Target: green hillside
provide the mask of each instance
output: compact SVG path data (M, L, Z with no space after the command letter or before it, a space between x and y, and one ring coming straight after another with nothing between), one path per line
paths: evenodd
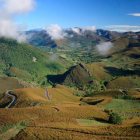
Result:
M12 77L17 77L24 80L28 81L32 81L36 82L40 84L46 84L45 82L47 81L46 76L46 75L50 74L58 74L66 71L66 68L70 66L67 62L62 59L61 60L58 56L56 59L53 55L50 55L30 45L28 45L24 43L21 44L17 43L17 41L10 39L0 38L0 75L2 75Z

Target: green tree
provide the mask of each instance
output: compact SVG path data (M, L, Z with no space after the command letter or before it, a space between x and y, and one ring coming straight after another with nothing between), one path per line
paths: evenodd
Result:
M109 121L110 123L117 124L124 122L123 121L121 117L121 115L120 117L118 113L112 113L110 116Z

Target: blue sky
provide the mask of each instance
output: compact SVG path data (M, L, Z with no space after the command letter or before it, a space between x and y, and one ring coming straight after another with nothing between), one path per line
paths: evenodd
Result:
M0 0L0 36L10 37L18 40L18 42L22 42L26 41L27 37L23 34L19 35L19 31L23 31L33 29L42 29L46 30L49 35L54 39L60 39L65 38L66 34L63 29L70 28L75 32L80 35L81 31L77 28L73 27L81 27L82 32L86 30L95 31L100 28L101 29L105 29L113 31L118 31L122 32L131 31L137 32L140 31L140 0Z
M139 26L140 24L140 16L135 16L129 15L127 14L134 13L140 13L140 0L36 0L36 6L34 11L32 11L27 15L25 15L18 17L16 22L19 23L25 22L28 26L28 29L39 28L40 28L47 25L53 24L57 24L62 27L64 28L75 27L82 27L91 26L95 25L98 28L106 28L106 26L113 25L124 25Z
M82 27L91 26L95 25L97 28L101 28L105 29L107 25L124 25L139 26L140 24L140 16L135 16L129 15L127 14L134 13L140 13L140 0L34 0L36 1L36 5L35 10L28 13L28 15L21 15L17 17L16 22L17 23L19 24L25 22L27 25L29 30L30 29L37 28L41 28L47 25L53 24L57 24L62 27L64 28L75 27Z

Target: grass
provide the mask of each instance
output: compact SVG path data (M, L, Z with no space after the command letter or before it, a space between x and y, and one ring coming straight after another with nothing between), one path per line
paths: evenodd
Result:
M135 86L135 81L133 80L132 82L132 77L130 76L128 77L120 77L112 81L109 81L106 87L109 89L120 88L124 88L131 89L137 86Z
M102 107L109 109L111 109L115 112L119 113L122 117L140 117L140 112L139 107L140 109L140 104L139 102L135 100L131 100L117 99L113 99L112 102L109 103L105 105L99 105Z
M78 102L79 102L80 98L81 97L77 97L72 94L76 93L75 94L81 93L82 94L85 92L77 90L73 90L64 86L60 85L58 85L54 88L45 88L49 91L51 100L56 102L63 103Z
M102 106L105 108L116 110L122 110L135 108L136 109L140 108L140 103L137 101L133 100L129 100L117 99L113 99L112 102Z
M108 90L106 91L102 91L89 94L89 97L96 97L109 98L113 98L117 95L122 95L122 93L118 90Z
M29 73L28 73L24 71L22 71L16 68L11 67L9 70L9 71L12 75L16 75L15 76L20 78L23 79L23 78L26 79L31 79L29 78L30 76ZM27 76L28 74L29 76L29 77Z
M109 78L110 76L110 75L106 73L101 69L105 67L105 64L101 63L91 63L93 64L88 65L90 64L85 65L90 72L91 72L92 76L99 80L103 79L102 78L102 77L106 77Z
M21 88L25 87L19 83L18 79L14 78L4 77L5 76L0 76L0 93L3 93L9 90L17 89Z
M13 107L21 107L34 106L39 105L43 103L43 101L48 101L48 100L45 94L45 89L41 88L28 88L24 89L18 89L11 91L11 93L17 96L17 100L14 105Z
M17 134L29 125L29 122L25 121L24 122L20 122L15 124L10 125L0 126L0 139L2 140L9 139L16 136Z
M108 126L112 124L106 123L108 122L102 121L100 119L100 121L96 119L92 118L89 118L85 119L77 119L78 124L82 126Z
M137 127L140 123L139 119L135 120L136 121L132 120L127 123L120 125L109 125L108 123L104 123L108 120L109 116L108 114L104 112L104 108L103 108L96 106L88 105L90 106L79 106L76 102L72 103L66 103L62 102L62 104L59 98L59 104L47 105L31 107L26 107L18 109L19 108L5 109L0 109L0 125L9 125L14 123L16 124L24 120L28 120L33 123L32 124L21 131L13 138L12 137L13 140L20 139L54 139L75 139L79 140L98 139L105 139L105 135L107 139L111 139L117 137L119 138L131 136L137 137L135 136L140 136L139 129ZM61 88L63 87L59 87L59 91ZM137 122L137 125L133 124ZM67 89L66 87L65 90ZM9 115L6 114L11 114Z

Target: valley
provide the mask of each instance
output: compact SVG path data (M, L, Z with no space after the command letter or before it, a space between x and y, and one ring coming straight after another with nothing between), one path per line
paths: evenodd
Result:
M3 140L7 139L16 140L24 139L28 140L49 139L87 140L118 139L140 139L140 63L140 32L135 33L131 32L125 33L112 32L99 29L96 32L86 31L81 35L75 33L69 30L67 32L68 36L63 39L57 40L52 40L50 36L44 31L28 31L26 34L34 33L32 37L27 43L19 43L15 40L8 38L1 37L0 40L0 120L0 139ZM104 55L97 49L97 45L106 47L111 44L106 54Z

